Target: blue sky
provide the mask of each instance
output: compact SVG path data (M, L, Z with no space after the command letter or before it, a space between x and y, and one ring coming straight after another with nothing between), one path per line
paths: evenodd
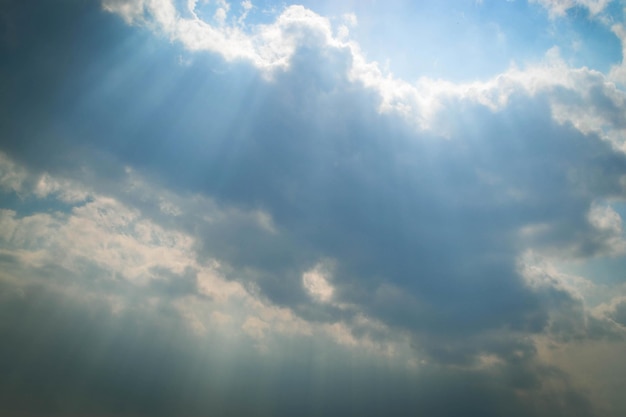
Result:
M467 416L622 416L626 411L622 388L626 382L626 300L624 216L626 191L626 31L623 2L604 0L467 1L433 2L386 1L230 2L223 0L128 0L25 2L0 2L0 341L0 413L29 415L194 416L390 415Z

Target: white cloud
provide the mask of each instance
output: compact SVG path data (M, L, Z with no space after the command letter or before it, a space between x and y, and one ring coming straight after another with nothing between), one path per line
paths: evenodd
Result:
M11 191L18 193L22 192L24 183L25 183L28 177L27 171L22 167L16 164L6 155L2 152L0 152L0 190Z
M216 11L215 10L214 18L218 23L219 24L224 24L226 21L230 8L230 4L228 3L224 0L217 0L218 7Z
M445 136L447 122L435 122L450 100L466 100L479 103L496 111L506 106L511 95L521 91L531 95L553 92L558 88L579 94L582 101L575 103L556 94L550 99L555 119L561 123L571 123L584 133L595 133L615 144L620 149L626 146L624 139L625 130L612 119L605 109L589 104L590 92L598 88L626 114L626 99L623 91L616 88L613 81L621 79L621 66L614 67L609 78L596 71L585 68L575 69L569 67L561 58L557 47L547 51L544 62L520 68L514 65L508 70L488 80L465 83L456 83L422 77L417 83L406 82L381 69L377 62L368 61L358 44L348 38L348 27L339 27L336 38L329 20L301 6L288 6L271 24L257 25L247 32L238 24L214 26L198 18L188 19L180 16L170 0L154 0L146 4L146 16L151 14L158 30L181 42L192 51L208 51L220 54L228 61L240 59L249 61L270 77L273 71L287 69L293 54L299 46L310 46L347 52L349 56L348 76L350 80L376 92L380 96L380 112L396 112L406 117L409 122L422 129L433 129ZM577 5L587 6L592 13L601 13L608 1L541 0L542 5L557 14ZM122 15L127 20L138 20L133 11L140 9L137 0L116 1L117 8L104 3L106 9ZM613 26L613 31L623 39L621 25ZM346 19L352 24L354 19L347 15Z
M531 0L531 2L540 4L542 6L547 9L551 17L559 17L564 16L569 9L576 7L586 7L592 15L596 15L604 11L606 7L612 0Z
M354 27L358 25L358 21L357 16L353 13L346 13L342 15L342 18L346 25L350 27Z
M245 0L241 2L241 6L243 10L243 11L240 15L237 20L238 25L242 27L246 26L246 20L249 13L252 9L254 7L251 1L249 0Z
M594 205L590 210L588 218L593 226L601 230L609 232L618 236L622 234L622 220L619 214L608 205L604 206L598 205Z
M316 300L323 303L331 301L333 297L334 289L328 280L328 274L324 270L324 268L321 264L312 269L302 274L302 282L305 288L311 296Z
M242 31L243 18L236 24L228 24L225 19L230 5L222 0L215 16L219 26L213 26L194 15L192 19L181 17L171 0L154 0L145 3L134 0L111 0L102 2L104 9L119 14L128 22L139 23L151 16L152 20L150 24L173 39L182 42L188 49L196 51L203 50L221 54L227 60L244 59L250 61L269 75L275 69L286 68L298 42L308 41L310 35L330 44L336 44L331 34L329 21L301 6L291 6L284 10L274 24L255 26L252 36ZM250 7L244 2L244 18ZM145 5L145 15L141 14ZM191 5L195 9L195 3Z
M55 179L45 172L38 180L34 190L35 195L40 198L44 198L53 195L63 202L70 204L74 204L88 200L92 195L83 187L77 184L75 181Z
M626 87L626 29L623 24L616 24L611 27L612 32L617 36L621 43L622 49L622 63L612 66L608 78L612 81L622 86L622 87Z
M20 217L15 212L4 210L0 221L7 248L6 252L18 255L24 260L29 259L33 266L39 266L48 263L61 265L71 270L85 260L110 272L112 276L123 278L138 283L145 283L152 278L152 271L156 268L164 268L175 273L182 273L186 267L194 265L190 250L193 240L189 237L177 232L166 230L149 221L140 219L138 211L128 208L113 199L105 197L97 197L92 201L82 206L73 208L71 213L50 215L41 213Z
M143 17L144 9L147 5L148 1L144 0L136 0L132 1L124 0L102 0L102 6L104 10L118 14L128 23L138 22ZM192 0L189 2L195 4L195 1Z

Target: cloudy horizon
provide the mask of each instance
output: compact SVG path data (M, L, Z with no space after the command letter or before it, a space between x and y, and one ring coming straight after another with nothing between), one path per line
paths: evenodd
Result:
M626 409L622 388L626 382L626 241L622 223L626 210L626 4L620 0L497 0L436 2L325 0L295 2L203 0L61 0L57 2L4 0L0 2L0 394L0 414L32 416L344 416L624 416Z

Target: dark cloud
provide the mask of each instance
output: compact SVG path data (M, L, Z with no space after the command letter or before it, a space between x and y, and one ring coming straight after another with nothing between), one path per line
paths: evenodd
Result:
M182 415L195 416L210 414L287 416L297 412L306 415L406 415L407 410L438 417L458 415L565 416L593 416L589 404L569 387L566 379L554 370L540 368L530 371L513 363L492 371L458 370L427 366L420 371L394 370L372 364L349 365L348 352L326 349L326 359L306 364L301 360L323 347L296 344L297 350L262 355L244 346L236 347L233 356L213 356L207 352L223 349L214 338L194 335L179 317L135 308L113 314L106 303L92 299L81 300L38 286L13 287L2 283L0 307L0 336L12 343L3 343L0 349L0 366L3 371L0 413L67 416L74 415ZM557 388L543 392L537 375L552 381Z
M47 290L40 286L28 286L20 290L19 296L2 300L2 339L12 341L2 345L0 357L4 376L2 382L2 411L7 412L12 410L65 415L98 412L132 416L138 412L168 414L172 405L181 395L180 388L185 376L191 373L191 363L175 359L188 352L184 347L185 331L159 322L166 322L168 317L148 318L139 314L127 314L117 317L112 314L107 303L96 299L78 300Z

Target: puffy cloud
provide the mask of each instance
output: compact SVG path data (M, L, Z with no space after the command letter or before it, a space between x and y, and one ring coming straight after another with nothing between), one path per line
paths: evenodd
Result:
M302 278L302 283L311 296L315 299L321 302L329 302L332 298L334 290L330 284L326 275L323 271L320 266L318 266L312 270L303 273Z

